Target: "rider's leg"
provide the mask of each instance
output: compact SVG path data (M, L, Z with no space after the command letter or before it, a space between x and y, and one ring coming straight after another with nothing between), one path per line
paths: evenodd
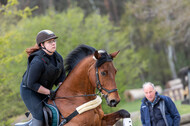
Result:
M41 122L43 123L43 117L44 119L43 114L43 102L42 102L46 96L38 93L26 87L22 87L21 85L21 96L26 106L31 113L33 118L34 118L34 124L35 122L41 124ZM42 123L42 126L44 125ZM36 125L31 125L34 126ZM38 126L37 124L36 126ZM39 126L41 126L40 124Z

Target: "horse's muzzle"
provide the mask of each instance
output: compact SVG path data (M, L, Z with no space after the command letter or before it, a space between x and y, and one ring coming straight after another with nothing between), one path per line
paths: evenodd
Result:
M114 99L109 100L107 97L106 101L108 105L108 106L112 107L116 107L117 105L120 101L118 101Z

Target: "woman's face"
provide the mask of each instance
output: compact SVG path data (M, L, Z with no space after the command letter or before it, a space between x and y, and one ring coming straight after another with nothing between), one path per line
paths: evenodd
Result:
M56 51L56 40L55 39L51 39L49 40L44 42L44 45L47 50L53 53L54 52Z

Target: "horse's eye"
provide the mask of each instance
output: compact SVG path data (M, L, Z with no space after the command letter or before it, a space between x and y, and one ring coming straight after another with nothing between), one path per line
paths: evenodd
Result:
M106 74L106 72L101 72L101 75L105 76Z

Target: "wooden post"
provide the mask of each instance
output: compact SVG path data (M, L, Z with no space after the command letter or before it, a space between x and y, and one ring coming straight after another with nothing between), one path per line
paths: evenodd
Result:
M189 98L189 105L190 103L190 71L188 71L188 86Z

